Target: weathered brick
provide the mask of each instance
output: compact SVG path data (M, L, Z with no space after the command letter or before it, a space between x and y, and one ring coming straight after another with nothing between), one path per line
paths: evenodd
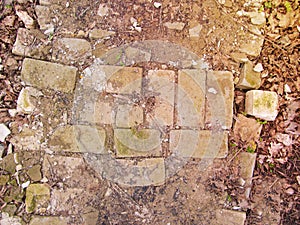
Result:
M233 76L231 72L223 71L209 71L207 74L207 91L206 95L207 97L206 112L206 116L205 123L214 126L220 126L224 129L230 129L232 125L233 109L234 88L233 81Z
M248 198L250 197L251 186L252 182L252 178L255 167L256 159L256 154L245 152L241 152L238 156L236 160L237 160L238 164L237 166L240 168L240 173L241 177L245 182L242 186L246 187L245 190L245 197Z
M269 121L273 121L276 119L278 112L278 97L276 92L257 90L251 90L253 91L249 91L246 93L245 108L245 112L248 114L256 117L262 119Z
M80 125L76 125L75 128L75 136L79 150L82 152L86 153L86 152L90 153L103 154L107 154L107 151L105 147L106 134L105 130L99 127L93 126Z
M70 219L65 217L43 216L36 216L34 215L31 220L29 224L30 225L42 225L40 224L47 225L67 225L69 220Z
M202 70L180 70L178 76L178 91L177 112L178 112L177 116L177 120L176 124L180 126L194 127L203 128L204 126L205 105L206 81L206 72Z
M116 160L120 166L125 169L118 172L120 173L115 176L118 180L119 183L126 185L133 186L137 186L162 185L165 181L165 166L163 158L151 158L147 159L142 159L138 161L133 160L121 159Z
M78 149L75 133L75 126L69 125L65 126L63 126L56 129L50 137L48 143L48 145L51 150L58 151L76 152L80 152L79 147Z
M47 38L41 31L34 29L30 29L30 30L23 28L19 28L17 33L17 37L15 42L13 46L12 53L16 55L31 57L41 59L49 59L52 57L50 56L51 50L51 46L49 43L42 41Z
M204 130L196 131L198 130L171 130L170 135L170 151L177 155L182 157L205 158L226 158L228 151L227 143L228 139L228 133L225 131L214 133L212 131Z
M118 67L119 69L114 73L106 74L107 82L106 91L110 93L125 94L131 94L135 92L139 93L141 92L142 78L142 69L137 67Z
M248 60L243 66L240 77L239 82L237 86L237 88L246 89L256 89L260 87L261 83L261 75L259 72L255 72L253 69L253 63L249 61Z
M235 225L244 225L245 223L246 217L246 213L244 212L229 210L224 209L216 211L216 222L212 223L218 225L223 225L224 223L225 220L226 222L226 224Z
M142 107L135 105L118 105L118 108L116 114L116 126L122 128L129 128L140 124L143 123L143 111Z
M113 102L107 101L102 100L104 99L99 98L98 99L95 103L94 112L94 121L95 123L106 124L113 124L114 122L114 118L115 114L113 110Z
M116 151L116 157L129 157L150 156L159 156L162 154L161 149L160 131L152 129L148 129L138 130L134 128L130 129L114 129L114 139Z
M46 184L31 184L27 187L26 192L26 197L25 202L26 208L26 212L29 213L36 212L34 213L45 212L49 204L50 196L50 187Z
M22 79L27 85L31 85L38 88L43 89L52 89L58 91L66 92L68 93L73 92L75 85L76 78L77 68L69 66L37 60L25 58L23 62L21 74Z
M52 59L67 64L73 64L79 61L83 62L89 58L92 54L91 44L87 41L85 39L73 38L62 38L55 40L53 43L53 48Z
M152 126L157 127L155 126L171 125L175 122L173 117L174 111L175 85L175 72L170 70L149 70L147 79L149 80L147 89L146 94L149 97L154 97L155 101L153 111L146 115L146 119L150 124Z

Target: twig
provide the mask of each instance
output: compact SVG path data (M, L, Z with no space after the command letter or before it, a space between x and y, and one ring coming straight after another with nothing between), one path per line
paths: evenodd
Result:
M229 164L242 150L242 148L238 150L235 154L228 162Z

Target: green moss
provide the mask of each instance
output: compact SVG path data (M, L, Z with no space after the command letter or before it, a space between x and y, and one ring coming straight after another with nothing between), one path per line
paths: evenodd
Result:
M34 195L32 194L29 195L31 196L26 196L26 200L25 205L26 203L26 209L27 213L31 213L34 212L34 211L36 207L36 200Z
M250 85L254 87L258 87L259 85L257 84L260 84L260 80L259 77L260 79L260 75L261 74L254 72L253 73L246 75L246 80Z
M2 185L2 186L7 184L8 180L9 182L10 176L8 175L1 175L0 178L0 185Z
M120 140L116 139L115 142L118 154L121 155L121 156L130 154L130 149L119 141Z
M26 108L30 107L31 103L30 105L29 98L29 94L27 90L24 90L23 103L23 107Z
M131 128L131 130L132 134L138 138L139 139L148 139L150 135L149 133L150 132L144 129L140 130L138 130L138 129L134 127L135 128Z
M254 107L262 107L266 108L271 109L273 104L273 99L272 95L267 94L269 93L264 93L263 95L256 99L255 99L254 103Z

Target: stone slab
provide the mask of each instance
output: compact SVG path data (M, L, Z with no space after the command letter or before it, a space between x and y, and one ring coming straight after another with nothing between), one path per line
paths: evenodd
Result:
M29 225L42 225L40 224L47 225L68 225L69 219L69 218L64 217L46 216L38 216L34 215L31 220L30 219Z
M170 70L150 70L147 77L148 83L146 94L147 97L154 98L155 100L154 104L153 111L146 113L146 118L147 122L149 122L151 126L168 126L173 125L174 121L174 109L175 87L175 72Z
M239 138L244 142L247 144L255 144L259 139L262 128L262 124L259 123L256 119L252 118L248 118L241 114L238 114L234 127L234 134L236 138L235 142L236 140L237 142L237 138Z
M222 209L223 210L218 210L216 213L216 225L223 225L224 223L224 222L228 225L244 225L246 220L246 213L244 212L230 210Z
M93 118L96 124L113 124L115 121L115 113L113 109L114 107L113 102L104 100L105 99L98 98L96 102L95 101L94 113L94 117L92 118L87 118L90 119L92 123L93 122Z
M232 125L233 111L234 87L233 80L233 76L231 72L223 71L207 71L207 87L206 97L207 95L206 114L205 123L211 126L220 126L224 129L230 129Z
M124 170L119 174L117 174L118 178L118 182L125 185L136 186L145 186L152 185L156 186L161 185L165 182L165 168L164 159L162 158L151 158L147 159L142 159L138 161L125 159L119 159L116 161L124 166ZM126 168L130 168L127 172Z
M244 53L245 53L250 56L256 57L259 56L264 42L264 38L260 35L262 34L257 35L253 34L250 33L250 34L244 36L248 38L244 40L239 40L239 50Z
M85 207L87 207L90 202L94 199L96 194L96 190L94 190L94 196L92 196L92 194L91 190L86 190L82 188L66 188L64 189L52 189L51 193L50 210L51 214L54 215L62 215L60 214L65 213L68 215L75 215L81 213Z
M177 113L177 118L176 125L180 126L189 127L204 128L205 104L206 82L206 72L202 70L181 70L178 72L178 76Z
M134 126L136 126L143 123L143 108L137 105L118 105L117 111L116 114L116 127L121 128L130 128Z
M259 72L255 72L253 69L253 63L249 61L245 63L244 63L239 80L239 82L237 86L237 88L244 89L256 89L260 87L261 83L261 75Z
M248 91L246 94L245 107L245 112L248 114L264 120L270 121L274 121L276 119L278 112L278 97L276 92L257 90L251 90L253 91Z
M75 85L77 70L77 68L69 66L37 60L25 58L23 62L22 68L21 75L22 80L27 84L41 89L51 89L55 90L69 93L73 92Z
M45 155L43 161L42 170L43 176L47 178L51 184L56 185L63 185L70 188L93 188L100 189L100 182L87 168L83 158L79 157L74 157L54 155ZM83 176L86 179L82 179Z
M80 152L80 149L78 148L75 133L75 127L71 125L65 125L67 126L62 126L57 128L49 138L48 142L48 146L51 150L56 151L76 152Z
M73 128L75 128L74 133L75 131L75 139L80 152L87 153L106 154L108 153L106 148L105 147L106 135L106 131L102 128L97 126L81 125L77 125Z
M37 106L37 102L35 98L43 95L40 91L32 87L24 87L19 94L17 102L17 110L18 112L22 112L26 114L30 114L34 112L35 109L36 111Z
M240 173L241 177L245 182L243 186L245 187L245 197L249 199L250 195L252 180L254 169L255 169L256 159L257 154L255 153L242 152L238 155L237 159L238 165L240 169Z
M106 39L111 38L109 37L115 35L115 31L110 31L99 29L92 29L94 30L90 30L88 35L90 39Z
M54 31L54 25L51 16L51 11L50 7L46 6L38 5L35 6L35 10L37 17L37 21L41 30L45 31L50 34L52 31L52 35Z
M46 184L31 184L27 187L26 192L26 197L25 202L26 208L26 212L29 213L35 212L36 213L41 213L45 212L48 207L50 198L50 187Z
M131 64L131 65L135 63L136 62L149 62L151 58L151 54L148 52L142 50L138 48L134 48L134 47L129 46L124 50L125 56L125 64Z
M161 148L161 144L160 131L152 129L146 129L138 130L135 128L130 129L114 129L114 139L116 151L116 157L128 157L151 156L162 156Z
M58 38L60 39L56 39L53 43L53 49L52 58L53 60L67 64L74 64L79 62L83 63L86 60L92 55L92 51L91 44L87 41L85 39L73 38Z
M19 28L17 34L16 40L13 46L12 52L13 54L22 56L31 57L39 59L50 59L51 47L51 42L47 42L43 41L48 37L40 32L40 31L35 29L31 29Z
M120 69L114 73L107 74L106 79L107 77L107 83L106 90L108 93L127 94L131 94L135 92L137 93L141 93L142 77L142 69L137 67L116 67Z
M224 131L218 133L207 130L199 130L201 131L193 130L171 130L170 135L170 151L177 156L183 157L202 158L226 158L228 151L228 144L227 146L228 138L228 132Z

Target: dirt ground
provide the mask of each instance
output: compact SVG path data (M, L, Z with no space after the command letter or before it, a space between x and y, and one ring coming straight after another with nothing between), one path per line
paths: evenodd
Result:
M274 122L259 121L263 127L259 138L251 147L231 129L229 137L229 154L224 161L217 160L211 166L215 169L199 173L196 160L191 160L182 171L161 186L138 187L122 188L116 184L100 178L89 167L82 169L88 171L88 180L82 181L81 187L94 189L95 196L87 196L90 205L97 206L99 213L98 224L209 224L212 220L214 208L221 205L227 209L237 209L247 213L246 224L299 224L300 198L300 78L299 74L300 48L300 8L298 0L291 1L276 0L272 1L190 0L179 1L175 0L154 1L148 0L77 1L53 0L55 4L52 16L55 20L55 32L47 34L45 41L51 43L61 37L75 37L88 38L88 31L96 28L116 32L112 37L100 41L92 40L94 57L100 56L109 50L134 41L153 40L167 40L187 48L209 63L210 69L231 71L235 79L239 78L242 64L233 59L232 54L238 50L240 42L246 41L253 32L250 18L246 16L239 16L240 12L251 12L255 4L260 4L259 11L265 13L266 22L258 27L262 34L256 35L264 38L261 52L256 56L247 56L255 65L261 62L263 69L260 90L275 91L279 97L279 114ZM32 123L35 119L35 115L25 115L21 113L12 116L8 110L16 109L18 97L23 85L19 76L24 57L12 54L12 49L15 42L18 28L26 27L16 12L20 10L25 10L34 21L34 28L40 29L34 8L42 1L10 0L1 0L0 11L0 64L4 66L0 71L0 122L15 127ZM239 184L240 171L232 162L238 152L257 152L256 166L253 177L250 199L245 199ZM8 203L16 208L14 213L28 223L32 215L25 212L25 195L15 196L11 194L15 186L11 182L0 186L0 210L4 209ZM246 90L235 89L234 110L234 120L240 114L244 114L245 108L244 102ZM40 165L41 152L25 152L14 147L13 152L19 152L26 163ZM2 158L8 156L11 134L1 145L3 151ZM184 28L169 29L163 24L174 21L184 23ZM58 175L49 180L50 187L56 187L64 183ZM92 59L74 63L81 71L91 64ZM197 25L202 29L198 36L191 38L190 28ZM58 215L68 215L68 207L72 208L72 204L66 203ZM59 95L53 100L61 105L69 96ZM104 16L99 16L99 3L108 8ZM0 168L0 175L6 175L10 173ZM89 184L94 179L99 181L95 186ZM203 196L203 193L213 193L212 196ZM9 203L6 196L14 196ZM154 64L147 69L160 67ZM42 58L49 59L47 52ZM65 186L73 187L75 182ZM76 215L76 209L69 210ZM79 219L74 216L74 224Z

